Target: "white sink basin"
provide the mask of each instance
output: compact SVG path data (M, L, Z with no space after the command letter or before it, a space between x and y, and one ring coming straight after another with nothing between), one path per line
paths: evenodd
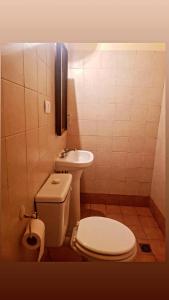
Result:
M94 159L94 156L92 152L83 150L73 150L69 152L68 152L65 157L58 157L56 160L56 165L57 167L74 168L85 168L91 165Z

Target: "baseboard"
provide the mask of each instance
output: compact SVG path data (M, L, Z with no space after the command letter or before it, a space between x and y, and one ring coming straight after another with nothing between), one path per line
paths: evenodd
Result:
M166 226L165 218L157 206L154 201L150 198L149 201L149 205L151 212L159 226L165 236L165 230L166 230L165 226Z
M88 203L107 204L119 205L130 206L137 206L148 207L150 202L150 198L147 196L120 195L114 194L106 194L88 193L81 193L81 203Z

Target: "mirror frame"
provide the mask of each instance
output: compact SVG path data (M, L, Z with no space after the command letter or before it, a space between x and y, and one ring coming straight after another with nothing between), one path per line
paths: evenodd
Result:
M55 124L56 134L60 136L62 135L65 130L67 130L67 88L68 59L68 52L64 44L62 43L56 43L56 47L55 66Z

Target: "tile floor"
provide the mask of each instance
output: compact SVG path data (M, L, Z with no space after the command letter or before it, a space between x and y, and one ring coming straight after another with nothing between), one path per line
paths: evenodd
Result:
M138 252L134 262L165 262L165 241L164 236L159 227L157 223L153 217L149 208L147 207L137 207L125 206L106 204L81 204L81 219L90 216L103 216L115 219L125 224L132 230L136 237L138 245ZM45 249L45 253L42 261L62 261L60 262L67 261L78 262L83 260L67 245L62 246L64 247L56 248L51 248ZM144 243L149 244L151 248L151 252L149 253L142 252L139 244L143 244Z

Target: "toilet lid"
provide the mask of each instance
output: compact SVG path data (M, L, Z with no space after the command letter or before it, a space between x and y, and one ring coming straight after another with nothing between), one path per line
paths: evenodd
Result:
M136 241L135 236L129 228L123 224L115 220L109 218L103 217L89 217L80 220L77 232L76 238L77 242L87 249L99 253L110 255L118 255L126 253L130 251L135 247Z

